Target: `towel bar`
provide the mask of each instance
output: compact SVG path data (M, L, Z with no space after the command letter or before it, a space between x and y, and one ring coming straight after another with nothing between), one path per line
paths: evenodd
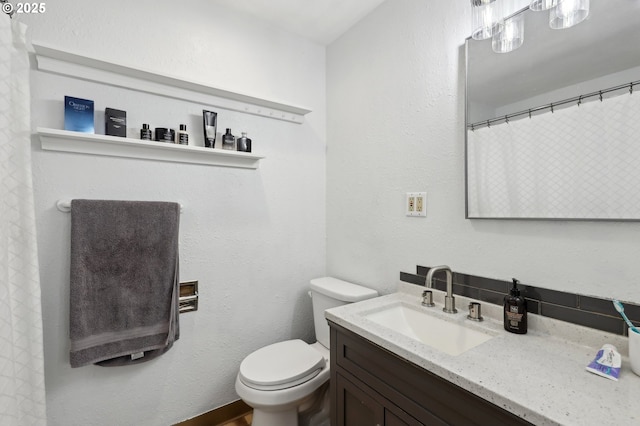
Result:
M62 212L69 213L71 210L71 200L58 200L56 204L57 209ZM181 214L183 211L183 207L181 203L180 205L180 210Z

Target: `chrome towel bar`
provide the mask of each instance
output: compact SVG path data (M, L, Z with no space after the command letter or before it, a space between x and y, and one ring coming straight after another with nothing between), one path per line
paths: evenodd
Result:
M71 200L61 200L63 199L56 201L56 206L58 210L62 212L69 213L71 210ZM183 210L183 206L184 205L180 204L180 211L182 214Z

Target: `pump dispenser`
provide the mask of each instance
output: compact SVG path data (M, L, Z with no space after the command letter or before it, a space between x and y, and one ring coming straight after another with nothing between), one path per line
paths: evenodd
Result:
M504 296L504 327L507 331L518 334L527 334L527 308L526 299L520 295L520 291L517 286L519 283L518 279L513 278L513 285L509 295Z

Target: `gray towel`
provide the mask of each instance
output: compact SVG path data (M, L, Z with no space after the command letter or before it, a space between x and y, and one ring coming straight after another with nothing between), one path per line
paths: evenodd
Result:
M178 238L180 207L178 203L92 200L72 200L71 209L70 315L70 363L73 368L95 363L105 366L124 365L147 361L167 351L179 337L178 311L179 307Z

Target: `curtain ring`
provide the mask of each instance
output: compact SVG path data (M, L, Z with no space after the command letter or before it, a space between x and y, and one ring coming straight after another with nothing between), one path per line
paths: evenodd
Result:
M582 95L580 95L578 101L577 105L580 106L582 102Z
M552 113L554 113L554 104L552 103L550 103L550 108Z
M631 96L633 93L633 87L634 83L632 81L630 84L630 88L629 92Z
M490 128L490 120L486 120L488 121L486 123L488 128Z
M509 122L509 118L508 115L505 115L505 121L508 125Z
M601 103L603 100L603 95L602 91L599 91L599 96Z
M529 119L531 119L532 115L531 113L531 109L528 110Z

